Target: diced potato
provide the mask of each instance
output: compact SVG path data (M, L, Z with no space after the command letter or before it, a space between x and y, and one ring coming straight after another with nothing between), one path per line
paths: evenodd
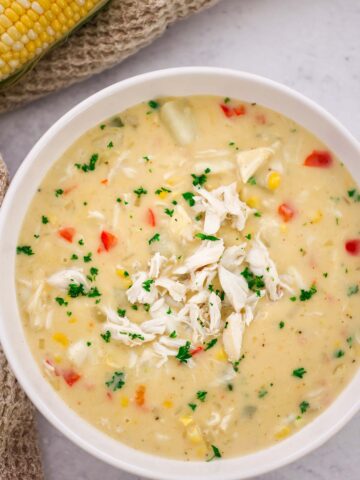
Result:
M182 100L175 100L167 102L161 107L160 113L161 119L165 125L166 125L176 142L182 146L190 144L195 139L195 124L190 106L186 101L181 99Z

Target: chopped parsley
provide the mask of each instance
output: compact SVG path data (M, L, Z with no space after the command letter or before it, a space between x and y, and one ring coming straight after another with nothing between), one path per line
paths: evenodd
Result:
M177 333L175 330L171 332L169 336L171 338L176 338L177 337Z
M118 309L117 312L118 316L123 317L121 318L125 317L126 313L126 310L124 309Z
M171 193L171 190L166 188L167 187L161 187L155 191L156 196L157 195L159 195L163 192L167 193Z
M42 218L42 224L44 224L44 225L49 223L49 221L48 217L47 217L43 215L42 214L41 220Z
M64 298L60 297L56 297L55 300L59 305L60 306L66 306L68 305L68 301L67 303Z
M90 251L87 255L83 256L83 260L86 264L87 263L92 261L92 254Z
M34 253L31 246L25 245L21 246L17 246L16 251L17 254L24 254L29 256L34 255Z
M178 354L177 352L176 358L182 363L187 363L187 360L191 358L191 355L189 351L190 349L191 344L190 341L186 341L185 345L179 347Z
M155 110L159 108L160 106L159 102L158 102L154 100L150 100L148 103L148 106L151 108Z
M252 236L250 232L249 234L245 235L245 238L249 240L251 240Z
M113 148L114 146L113 142L111 141L110 141L107 146L107 148Z
M301 289L301 292L299 297L300 301L306 301L312 298L312 297L316 292L317 294L317 289L315 285L312 285L310 289L311 290L305 290Z
M137 189L133 191L137 196L139 198L142 196L140 195L144 195L148 193L147 190L145 190L142 186Z
M68 286L68 294L71 298L75 298L85 294L84 289L84 285L80 283L81 284L70 283Z
M131 308L136 311L138 310L138 306L136 305L132 305Z
M217 344L217 339L215 338L211 340L206 344L204 351L205 350L206 351L210 349L215 346L216 342Z
M70 258L72 260L77 260L78 259L78 255L74 254L72 254Z
M209 462L216 458L221 458L222 456L220 451L215 445L211 445L212 450L213 452L213 456L206 461Z
M150 292L151 284L155 283L153 279L147 279L149 280L145 280L142 284L142 287L145 291Z
M111 336L111 332L108 330L106 330L105 333L100 334L100 335L106 343L109 343L110 341Z
M92 287L87 294L88 297L91 298L97 297L101 296L101 294L98 289L97 287Z
M353 338L354 337L350 336L346 339L346 341L348 344L349 348L351 348L353 344Z
M347 191L349 198L351 198L356 202L360 202L360 192L358 192L356 188L352 189Z
M345 354L345 352L343 350L339 349L340 350L336 350L334 353L334 357L336 358L340 358L344 356Z
M174 213L174 209L170 209L166 208L164 210L165 214L171 217L172 217Z
M150 304L146 303L144 303L143 306L145 311L148 312L150 309Z
M289 298L290 301L295 302L296 300L296 296L293 296Z
M194 194L191 192L186 192L182 194L182 196L184 199L189 205L191 207L195 205Z
M55 196L58 197L62 195L63 195L64 192L63 189L59 188L60 189L56 189L55 192Z
M246 267L241 273L241 274L247 282L249 289L255 292L259 292L259 289L263 288L265 285L263 278L263 276L259 276L255 275L250 271L248 267Z
M78 242L79 245L83 246L84 244L84 240L82 239L81 238Z
M207 180L207 174L211 172L212 171L208 168L206 168L203 174L200 175L192 174L191 175L193 179L193 183L192 181L193 186L201 186L205 184Z
M119 371L115 371L113 375L112 376L111 380L105 382L105 385L114 391L121 389L124 386L125 382L125 375L123 372Z
M258 398L264 398L268 393L268 391L264 388L263 388L259 390L258 394Z
M91 267L90 269L90 273L91 274L87 275L87 277L90 281L94 281L96 277L97 276L99 271L98 268L94 267Z
M300 368L293 370L292 375L292 376L303 379L303 377L307 372L304 367L300 367Z
M359 286L357 285L351 285L353 286L349 286L347 290L347 296L349 296L349 297L358 293L359 291Z
M104 130L106 126L105 124L101 124L99 128L102 130Z
M309 402L305 401L302 401L299 405L299 406L301 413L305 413L308 409L310 406Z
M154 242L156 241L160 241L160 235L159 233L155 233L157 234L153 234L155 235L149 239L148 242L149 245Z
M121 331L120 334L129 336L132 340L138 339L142 341L146 340L145 339L143 335L136 333L127 332Z
M96 164L99 158L99 155L96 153L94 153L90 158L88 163L82 163L84 164L76 163L75 166L79 169L80 169L84 172L93 171L95 170Z
M197 407L197 404L193 403L188 403L189 408L193 411L195 411Z
M261 212L258 211L254 213L254 216L257 217L261 217L262 216Z
M208 392L206 391L198 391L196 394L198 400L202 402L205 402L206 398Z
M150 157L145 155L146 156L141 157L147 162L151 161L150 160Z
M86 344L89 348L92 344L92 342L88 341L87 340Z
M194 236L202 240L216 241L220 240L219 238L211 235L207 235L203 233L198 233Z
M248 179L247 183L251 185L255 185L257 184L256 179L254 176L252 176Z
M282 329L283 329L285 325L284 321L280 321L279 324L279 328Z

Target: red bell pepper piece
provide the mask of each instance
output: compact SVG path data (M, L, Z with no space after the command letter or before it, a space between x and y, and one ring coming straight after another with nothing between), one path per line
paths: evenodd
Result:
M70 243L72 243L73 239L74 236L76 232L74 228L70 227L66 227L61 229L58 231L59 236Z
M330 152L326 151L322 151L314 150L311 154L307 156L304 162L304 165L310 167L327 168L331 166L332 164L332 156Z
M351 255L356 256L360 254L360 238L356 239L353 239L346 241L345 246L346 251Z
M154 213L152 209L149 208L148 211L148 223L153 227L157 226L156 225L156 218Z
M246 114L246 109L244 105L241 105L234 107L229 106L224 104L220 104L220 107L225 115L225 116L229 118L235 116L240 116Z
M193 356L204 351L204 348L202 346L198 346L196 347L192 350L190 352L191 355Z
M81 377L78 373L72 370L66 370L62 372L62 375L65 381L70 387L74 385Z
M105 250L108 251L117 245L117 237L111 233L106 231L102 231L100 236L102 244Z
M287 204L286 203L282 203L278 208L278 214L283 217L284 222L286 222L290 221L293 217L295 213L294 209Z

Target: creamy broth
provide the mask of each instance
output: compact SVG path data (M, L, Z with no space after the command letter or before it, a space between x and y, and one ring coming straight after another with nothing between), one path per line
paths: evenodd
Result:
M17 249L18 300L29 345L46 379L70 407L99 429L134 448L164 456L190 460L211 460L245 454L271 445L296 432L326 409L356 372L360 350L359 291L360 215L360 191L342 163L313 135L289 119L261 106L218 97L199 96L180 99L162 98L137 105L89 130L64 153L42 181L25 218Z

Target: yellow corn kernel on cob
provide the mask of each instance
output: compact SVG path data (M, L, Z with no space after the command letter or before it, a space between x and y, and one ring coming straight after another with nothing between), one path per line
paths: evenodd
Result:
M20 0L14 1L2 0L0 4L0 87L4 87L14 82L33 65L36 60L57 43L68 36L72 31L86 21L110 0Z

